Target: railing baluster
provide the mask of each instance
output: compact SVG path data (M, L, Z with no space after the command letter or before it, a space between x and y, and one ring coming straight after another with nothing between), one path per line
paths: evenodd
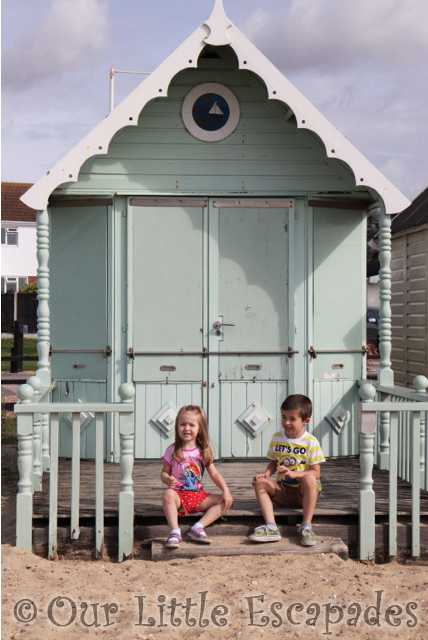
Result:
M390 425L390 416L388 412L381 412L379 415L379 444L378 448L379 452L378 465L381 470L387 470L389 462L389 447ZM390 401L390 396L388 395L381 394L382 400L386 401Z
M390 449L389 472L389 556L393 557L397 555L397 488L398 466L398 430L399 418L398 413L394 412L390 414Z
M404 471L404 478L407 482L411 482L410 475L410 470L411 466L410 462L411 450L411 424L410 413L406 412L404 415L405 432L404 463L405 468Z
M80 413L73 413L72 414L72 482L71 505L71 532L70 534L72 539L78 539L80 534L79 525L79 513L80 491L80 437L81 433L80 424Z
M412 413L411 436L411 455L412 463L411 467L413 471L411 474L412 490L412 556L416 557L420 555L420 413L416 412Z
M426 444L426 420L427 414L421 411L420 432L420 480L421 488L428 491L428 482L427 484L425 478L427 467Z
M104 537L104 482L103 471L104 449L104 415L101 413L95 413L96 442L95 473L96 476L95 481L96 506L95 504L96 514L95 521L96 527L96 557L101 557L103 553Z
M41 415L42 445L42 462L43 472L49 471L50 467L50 460L49 437L49 414L44 413Z
M427 413L422 411L420 418L420 477L421 487L426 490L428 490L428 444L426 440L427 418ZM428 380L425 376L419 375L413 379L413 387L417 393L425 393L428 386Z
M42 474L41 451L41 441L42 431L41 414L34 414L33 435L33 491L42 491Z
M41 437L42 435L41 414L34 414L33 425L33 491L42 491L42 463L41 459L42 451ZM40 379L36 376L31 376L26 382L34 389L34 395L33 402L37 402L40 395L40 390L42 383Z
M424 490L428 491L428 412L425 412L425 420L424 424L425 430L425 437L424 456L425 463L424 486Z
M405 425L405 419L406 417L404 413L400 413L399 420L399 432L400 436L399 457L399 473L400 477L404 479L405 475L405 436L406 432Z
M51 433L51 462L49 484L50 482L49 495L49 531L48 554L48 558L52 560L57 559L57 533L58 511L58 463L59 441L59 414L54 412L51 416L51 423L50 427Z

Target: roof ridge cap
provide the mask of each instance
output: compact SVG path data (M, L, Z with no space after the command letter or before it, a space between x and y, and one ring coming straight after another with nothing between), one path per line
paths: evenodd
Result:
M203 24L209 28L210 32L208 36L204 39L204 43L208 45L217 46L229 45L232 41L227 31L234 25L227 16L225 12L222 0L215 0L215 4L212 12L210 16Z

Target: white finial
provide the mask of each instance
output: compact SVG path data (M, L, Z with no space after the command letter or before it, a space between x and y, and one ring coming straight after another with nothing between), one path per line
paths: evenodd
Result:
M205 44L217 46L227 45L231 43L231 39L227 33L228 29L232 26L232 22L226 16L222 0L215 0L215 4L211 15L208 20L204 23L210 30L209 35L204 40Z
M132 402L135 395L135 389L133 384L131 383L124 383L122 384L121 384L118 390L119 397L121 398L122 402L126 403L130 403Z

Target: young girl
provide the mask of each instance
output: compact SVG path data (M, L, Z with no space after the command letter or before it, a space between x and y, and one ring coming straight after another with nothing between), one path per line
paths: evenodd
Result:
M178 516L201 511L205 512L202 518L188 530L188 536L197 542L206 543L212 543L205 532L205 528L225 513L231 506L233 501L225 481L214 465L212 452L210 448L206 416L202 408L194 405L190 405L181 408L176 418L175 425L175 443L168 447L162 459L164 463L161 475L161 480L168 488L163 493L163 509L171 530L166 544L167 548L177 548L181 540L181 532L178 526ZM222 494L208 494L204 492L201 480L206 467L212 481L221 489Z

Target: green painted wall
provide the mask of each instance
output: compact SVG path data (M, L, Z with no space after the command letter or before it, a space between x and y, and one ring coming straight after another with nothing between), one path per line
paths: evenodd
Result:
M348 353L360 349L365 343L365 328L366 306L365 302L366 232L365 216L363 212L337 209L315 208L313 212L313 344L318 356L311 361L311 375L313 379L314 431L323 449L331 456L354 454L358 452L358 393L356 381L365 377L366 357L358 353ZM339 403L351 414L350 421L338 435L325 417ZM347 353L333 353L340 350Z
M127 127L114 136L107 155L92 158L83 165L77 185L70 185L65 191L74 192L90 191L108 193L120 192L133 193L193 193L198 194L259 193L281 194L314 193L321 191L346 191L355 187L353 174L337 161L326 159L324 147L314 135L304 130L297 131L293 118L287 121L288 109L278 101L267 100L264 86L253 73L231 69L234 60L203 60L198 69L188 70L175 77L169 89L167 98L156 99L143 110L137 127ZM181 107L184 98L193 87L204 82L219 82L230 88L239 100L241 111L240 123L234 133L225 140L214 143L205 143L194 138L184 127L181 116Z
M288 254L290 290L288 316L290 341L280 341L285 349L291 344L300 352L289 363L290 375L253 383L221 381L210 394L216 407L212 426L217 444L227 456L263 456L274 423L255 441L235 421L252 401L266 406L273 419L277 418L278 403L287 392L306 392L313 397L315 410L311 428L320 439L326 455L344 455L358 452L356 381L364 374L364 361L360 354L322 355L311 361L307 348L345 350L361 348L365 338L365 223L363 211L308 207L307 197L320 192L345 192L346 199L356 194L353 174L338 161L326 159L324 147L312 133L297 129L284 104L267 100L263 84L250 72L233 70L233 58L200 60L200 68L180 73L171 85L167 98L154 100L141 114L138 127L126 127L113 138L107 155L93 158L82 167L78 182L57 190L56 195L198 195L295 197L295 208L288 221L288 250L284 239L284 257ZM128 378L136 382L136 457L160 457L168 440L150 421L167 401L178 407L188 402L203 403L205 391L194 377L185 376L174 384L165 384L142 368L124 355L128 346L151 349L141 341L150 333L127 334L135 312L144 320L148 293L154 281L145 280L144 255L152 251L154 260L166 260L172 243L162 243L165 219L143 240L129 221L133 215L125 197L116 197L110 221L107 207L55 207L51 215L51 298L53 347L76 349L105 349L110 334L115 357L107 361L99 355L53 354L53 376L58 382L58 395L62 397L73 382L73 397L83 388L85 399L96 399L106 393L112 401L119 383ZM181 117L181 103L189 91L197 84L217 81L231 88L240 101L241 119L236 131L226 140L215 143L202 143L185 130ZM335 434L324 417L338 401L351 410L351 421L342 434ZM94 455L90 429L82 438L82 455ZM217 250L212 236L205 238L203 252ZM139 265L134 283L128 279L134 263ZM84 371L72 367L86 357ZM117 433L110 441L118 456ZM62 455L67 455L69 443L63 440ZM213 211L203 213L207 220L212 220ZM115 268L110 281L107 270ZM137 300L135 286L141 294ZM177 318L178 329L183 319Z
M107 301L107 226L108 210L106 206L78 207L53 207L50 211L50 306L52 355L51 360L52 376L55 387L53 395L54 401L63 402L107 401L107 360L101 353L107 346L108 324ZM81 458L92 458L95 454L95 422L93 418L81 432ZM72 446L71 429L65 415L61 414L60 443L60 456L71 457ZM107 453L108 436L103 447ZM106 426L106 437L110 422L109 419ZM89 352L97 349L100 353Z
M54 351L52 357L52 374L54 378L106 380L106 360L100 353L88 353L89 350L104 350L107 345L107 206L84 207L52 207L50 218L50 255L49 259L50 277L51 345Z

